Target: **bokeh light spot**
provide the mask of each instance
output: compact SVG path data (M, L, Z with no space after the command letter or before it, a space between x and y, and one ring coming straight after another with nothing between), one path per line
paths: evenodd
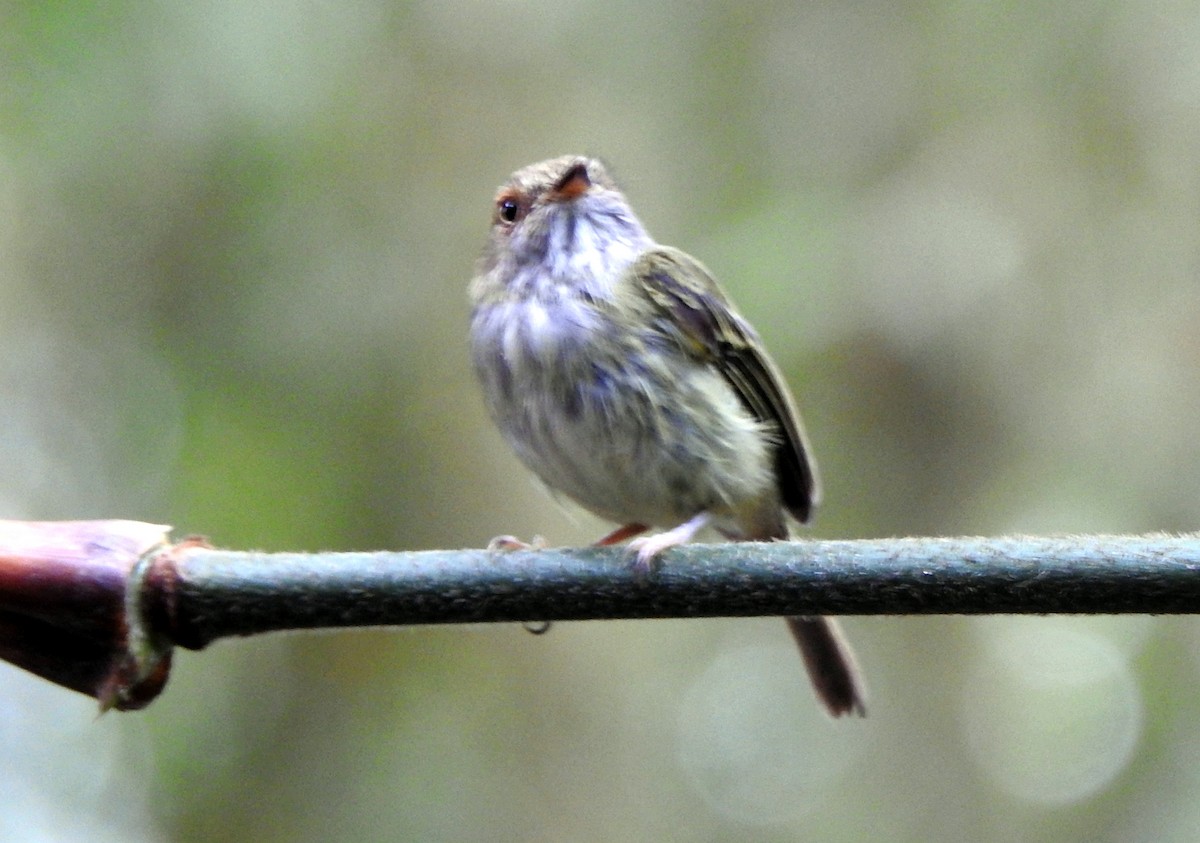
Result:
M1067 805L1086 799L1105 789L1127 766L1139 741L1144 708L1136 679L1121 651L1103 637L1045 619L1010 619L985 624L989 640L963 692L962 721L975 762L1001 789L1020 800L1046 806Z

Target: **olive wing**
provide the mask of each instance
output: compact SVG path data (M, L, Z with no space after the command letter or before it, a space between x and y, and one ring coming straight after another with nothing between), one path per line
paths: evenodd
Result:
M808 522L820 498L819 483L799 414L776 365L768 356L754 329L740 316L706 267L682 251L660 246L641 255L630 270L639 290L678 332L685 348L697 358L713 366L728 382L753 416L777 430L780 439L775 452L775 466L783 505L800 523Z

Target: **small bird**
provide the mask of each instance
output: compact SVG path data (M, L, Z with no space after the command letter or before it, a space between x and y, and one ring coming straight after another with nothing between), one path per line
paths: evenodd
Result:
M654 242L600 161L585 156L563 156L517 170L499 190L494 201L491 234L470 286L472 358L490 414L519 459L550 488L620 526L596 544L614 544L658 527L666 531L631 539L634 565L646 571L658 555L710 526L732 540L774 540L788 537L786 514L808 523L820 498L818 478L800 418L784 382L757 335L702 264L684 252ZM854 658L836 623L823 617L788 617L787 621L799 647L818 697L831 715L865 714L865 696Z

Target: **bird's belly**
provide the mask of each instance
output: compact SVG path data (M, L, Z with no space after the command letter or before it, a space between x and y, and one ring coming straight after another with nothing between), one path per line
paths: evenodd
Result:
M674 524L711 505L711 483L705 482L703 465L696 453L703 450L693 436L681 428L665 430L662 408L654 408L642 382L614 376L603 383L576 384L576 394L565 401L550 401L526 410L524 422L510 432L510 439L522 461L549 487L569 497L598 515L616 521L664 525Z
M770 492L774 483L770 460L770 433L752 418L720 375L674 346L650 345L651 340L591 322L577 313L540 313L515 319L511 311L495 321L490 343L478 322L474 333L476 364L492 414L518 456L547 486L569 497L596 514L615 521L670 527L703 510L730 510ZM553 334L536 335L547 319L556 320Z

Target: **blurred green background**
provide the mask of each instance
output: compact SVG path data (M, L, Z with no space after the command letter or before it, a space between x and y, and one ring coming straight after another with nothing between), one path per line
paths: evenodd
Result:
M813 536L1192 530L1200 508L1200 7L1190 3L384 2L4 3L0 19L0 516L31 519L117 517L166 522L227 547L310 550L480 546L499 532L584 543L608 526L555 505L517 464L488 423L466 360L466 285L487 232L493 190L517 166L576 151L606 158L652 234L705 260L758 328L798 394L827 487ZM831 723L814 704L781 623L768 620L561 624L541 639L509 626L276 636L180 654L167 692L146 712L95 719L91 702L0 665L0 840L200 841L449 840L1193 841L1200 822L1198 627L1191 619L870 618L847 621L873 692L869 720Z

